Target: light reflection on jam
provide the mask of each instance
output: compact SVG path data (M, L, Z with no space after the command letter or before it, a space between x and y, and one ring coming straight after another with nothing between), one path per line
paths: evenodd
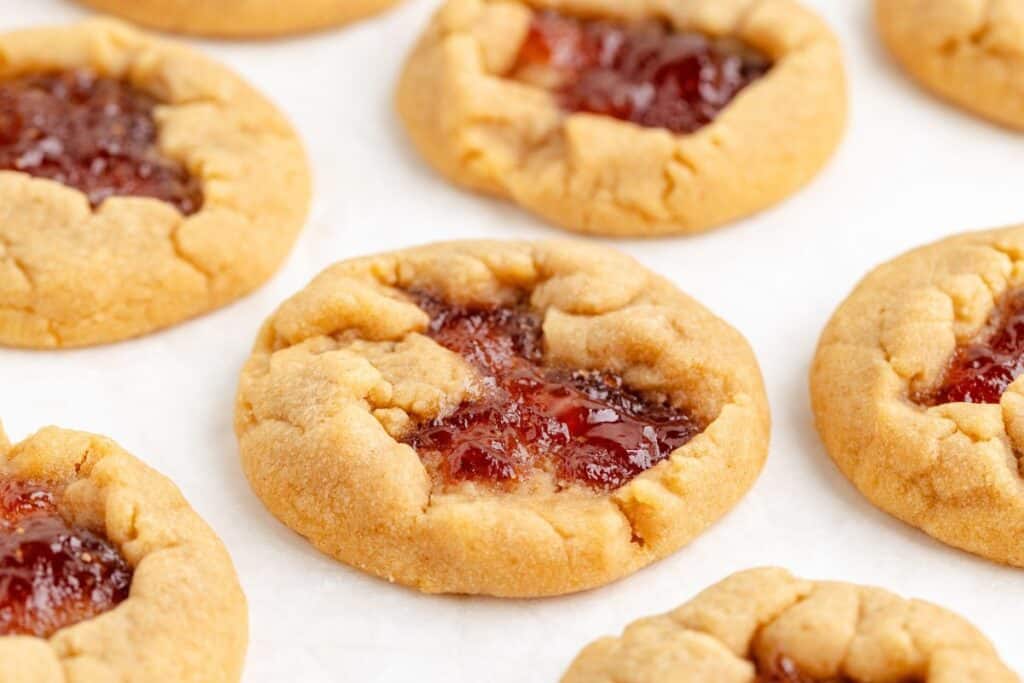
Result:
M1024 290L1016 290L1007 294L999 301L988 322L986 329L974 340L957 348L953 358L937 390L920 397L919 402L930 405L960 402L975 403L998 403L1004 391L1014 380L1024 372Z
M650 127L664 128L677 133L691 133L708 124L746 87L766 74L772 66L768 59L745 45L692 32L680 33L661 21L626 23L598 20L582 20L548 10L535 14L511 76L554 90L562 107L569 111L602 114Z
M425 293L414 293L415 302L432 317L427 334L443 346L462 355L483 376L486 389L484 398L464 403L450 415L419 426L406 441L449 482L469 480L508 484L526 479L537 468L549 471L560 484L579 483L595 489L613 490L665 459L704 428L689 412L646 400L622 384L621 378L605 373L562 369L544 366L541 318L525 306L468 308L450 305Z
M86 529L70 527L59 514L56 506L57 494L53 488L43 483L0 479L0 635L29 635L48 637L58 630L106 612L128 597L133 572L120 554L107 540Z
M0 170L17 171L56 181L84 192L94 208L111 196L139 196L156 198L172 204L185 216L197 212L203 203L200 185L180 165L163 156L157 149L157 127L152 114L158 103L154 98L124 82L98 76L87 69L56 73L31 75L0 82Z

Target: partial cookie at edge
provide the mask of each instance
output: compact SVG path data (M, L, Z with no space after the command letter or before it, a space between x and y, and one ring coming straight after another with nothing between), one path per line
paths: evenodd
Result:
M1018 457L1023 445L1019 440L1020 384L1011 385L999 404L952 403L930 407L918 404L913 397L939 383L958 344L971 339L983 328L999 296L1009 289L1024 286L1024 226L963 234L906 253L870 272L840 306L823 332L811 371L810 386L817 427L831 457L855 486L877 506L942 541L999 562L1024 567L1024 478Z
M381 11L394 4L397 0L294 0L288 3L282 3L276 0L179 0L77 0L82 4L104 11L155 29L180 33L226 38L265 38L302 33L324 29L358 20Z
M937 606L917 600L905 600L880 589L849 584L800 580L781 569L761 568L732 575L671 612L633 622L620 636L598 639L578 654L561 683L753 683L758 669L765 671L784 656L804 675L814 680L893 681L926 680L930 683L1019 683L1019 679L1001 662L990 642L962 618Z
M1018 0L876 0L876 23L886 46L907 72L929 90L967 110L1009 127L1024 130L1024 4Z
M240 680L248 637L247 606L232 563L220 540L190 507L173 484L106 438L50 427L11 447L0 427L0 466L3 475L66 485L59 508L74 523L104 534L121 552L135 572L129 598L109 612L61 630L48 639L25 637L0 637L0 680L39 683L99 683L114 680L136 683L159 681L170 683L233 683Z

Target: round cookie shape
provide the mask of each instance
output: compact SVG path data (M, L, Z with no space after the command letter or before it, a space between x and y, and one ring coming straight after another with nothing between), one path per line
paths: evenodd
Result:
M391 6L396 0L296 0L287 4L273 0L136 0L77 0L82 4L158 30L204 36L238 39L280 36L320 30L361 19Z
M964 619L940 607L917 600L907 600L877 588L834 582L815 582L798 579L780 568L759 568L734 574L667 614L641 619L629 625L619 637L605 637L590 644L577 656L561 683L865 683L871 681L895 681L921 683L1019 683L1019 678L1003 664L989 641Z
M821 19L791 0L710 0L610 2L602 0L447 0L408 59L397 90L396 106L414 145L433 167L459 185L512 200L559 226L577 232L622 236L651 236L701 232L770 206L803 186L821 169L841 138L846 116L846 85L839 44ZM579 70L614 48L624 54L576 88ZM534 69L538 53L553 66L558 87L543 87L553 77L551 69ZM666 67L653 73L635 65L654 58Z
M0 680L52 683L105 681L228 682L240 680L248 636L246 602L231 561L220 540L183 499L176 486L106 438L49 427L13 446L0 431L0 470L4 523L0 528L0 572L3 576L4 617L0 639ZM33 566L55 570L30 574L28 589L53 600L50 605L36 605L16 624L6 618L25 602L25 571ZM84 589L74 581L88 581L92 615L71 603L77 613L72 620L60 613L71 601L83 599L67 593ZM41 550L47 532L56 534L62 545ZM66 619L58 623L44 620L55 615ZM60 572L75 572L66 581Z
M950 102L998 123L1024 131L1024 3L1019 0L876 0L876 21L884 43L903 68L927 89Z
M871 272L837 310L822 334L811 371L810 386L817 427L830 455L844 473L875 505L946 543L1002 563L1024 567L1024 465L1019 454L1024 451L1024 381L1016 378L1024 367L1015 338L1021 324L1016 300L1024 285L1024 225L956 236L907 253Z
M147 333L215 309L255 289L274 273L292 246L308 209L311 182L304 151L292 128L275 107L233 73L184 46L158 40L113 21L97 20L59 28L28 29L0 36L0 191L6 216L0 224L0 345L34 348L74 347L110 342ZM45 122L42 132L24 121Z
M275 515L325 553L365 571L428 592L527 597L560 594L606 584L675 551L728 511L752 485L766 457L770 419L759 367L743 336L667 282L615 250L583 244L467 241L437 244L335 264L277 310L264 326L241 376L235 422L244 470L256 494Z

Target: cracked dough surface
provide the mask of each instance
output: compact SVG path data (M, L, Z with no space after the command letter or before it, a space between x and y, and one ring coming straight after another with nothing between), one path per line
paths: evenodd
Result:
M265 324L241 376L235 414L243 467L256 494L274 514L324 552L365 571L426 591L515 596L557 595L608 583L680 548L730 509L752 485L766 457L769 429L768 408L758 364L743 336L670 284L621 253L602 247L567 242L533 243L468 241L438 244L339 263L325 270L305 289L284 303ZM498 304L528 293L530 305L542 314L546 362L575 368L608 370L620 375L635 390L656 394L689 408L709 423L704 431L668 458L610 494L574 486L558 491L539 482L503 493L471 482L446 487L435 484L415 451L400 441L416 424L448 414L481 390L474 371L463 359L422 334L429 319L401 290L427 289L457 304Z
M58 507L71 524L88 528L109 538L135 571L129 597L112 610L61 630L48 639L25 636L0 636L0 683L154 683L227 683L240 680L248 634L246 602L230 558L214 532L200 519L171 482L104 437L50 427L12 447L0 428L0 476L46 481L65 487Z
M80 3L156 29L198 35L231 38L266 37L312 31L356 20L377 12L393 4L396 0L292 0L286 3L275 0L78 0Z
M1000 562L1024 567L1024 469L1019 457L1024 448L1024 380L1012 383L998 404L946 404L928 408L917 405L910 397L940 382L958 343L970 341L985 325L1001 293L1024 285L1024 226L959 235L906 253L871 272L834 314L821 338L811 373L811 392L818 429L833 459L852 482L876 505L944 542Z
M790 0L459 0L446 1L407 61L397 92L397 108L414 144L430 164L457 184L510 199L562 227L578 232L625 236L647 236L700 232L771 206L807 183L821 168L840 140L846 119L846 87L839 44L819 17ZM511 69L527 32L533 9L556 8L562 12L624 20L663 18L679 30L740 39L767 54L776 64L766 76L748 87L710 124L691 135L677 135L662 129L646 128L605 116L563 112L550 92L501 76Z
M904 68L925 87L951 102L1004 125L1024 130L1024 0L876 0L877 25L887 47Z
M31 73L89 67L104 76L123 79L165 103L155 110L159 150L200 179L205 199L201 211L184 218L172 205L150 198L113 197L92 210L84 193L59 183L0 170L0 344L37 348L72 347L115 341L162 328L226 304L264 283L284 260L304 220L311 189L304 151L292 128L275 107L233 73L184 46L158 40L113 21L97 20L58 28L31 29L0 35L0 79Z
M768 669L782 656L791 659L805 676L815 680L841 679L855 683L907 683L1019 683L1019 679L1000 660L989 641L961 617L927 602L903 599L881 589L836 582L815 582L797 579L781 568L762 568L740 572L703 591L691 601L666 614L634 621L620 636L600 639L586 647L573 663L561 683L754 683L757 665Z

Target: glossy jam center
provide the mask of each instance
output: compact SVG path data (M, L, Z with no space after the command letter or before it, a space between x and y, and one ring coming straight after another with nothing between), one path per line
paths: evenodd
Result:
M139 196L156 198L172 204L185 215L195 213L203 203L199 184L180 165L161 155L157 148L157 128L153 116L157 100L128 84L117 80L99 77L89 71L78 70L53 74L31 75L0 82L0 170L18 171L59 182L82 191L94 208L111 196Z
M987 327L976 339L958 348L938 389L922 397L920 402L930 405L959 402L976 403L998 403L1002 394L1013 381L1024 372L1024 290L1016 290L1009 293L1002 298L989 320Z
M58 630L108 611L128 597L133 572L110 542L88 530L70 527L56 510L56 491L43 484L3 479L0 483L0 636L19 634L48 637Z
M711 122L741 90L767 73L772 65L768 59L746 46L696 33L676 33L664 22L648 21L629 24L571 18L553 11L536 13L512 73L513 77L553 90L565 110L607 115L645 126L663 128L679 133L690 133Z
M508 484L523 481L539 468L550 473L560 485L579 483L596 489L613 490L669 456L671 452L691 440L703 427L689 412L646 400L623 385L621 378L605 373L564 369L544 366L541 318L524 306L472 309L449 305L422 292L413 296L432 319L427 334L440 344L462 355L484 377L485 397L462 405L447 417L422 425L407 440L446 482L470 480Z

